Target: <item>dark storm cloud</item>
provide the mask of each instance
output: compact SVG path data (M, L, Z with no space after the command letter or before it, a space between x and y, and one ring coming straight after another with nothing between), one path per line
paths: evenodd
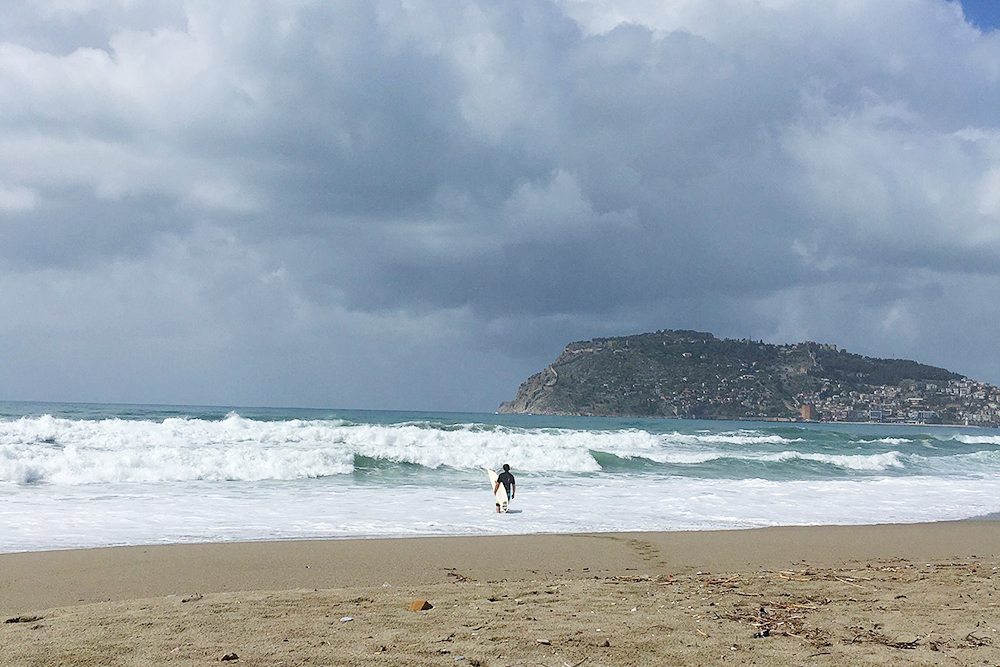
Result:
M1000 381L1000 360L948 348L941 330L955 323L983 329L1000 324L997 309L966 310L993 293L1000 265L1000 38L964 22L959 6L942 0L879 0L842 2L702 0L530 0L520 3L372 0L161 3L58 0L15 3L0 21L0 297L6 397L323 404L365 407L491 407L572 339L677 326L773 340L826 339L869 354L908 356Z

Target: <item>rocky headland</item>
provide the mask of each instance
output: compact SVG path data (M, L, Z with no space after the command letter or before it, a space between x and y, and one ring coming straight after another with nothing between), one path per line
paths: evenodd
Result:
M1000 389L948 370L908 360L871 358L841 350L835 345L807 342L778 345L747 339L720 339L707 332L665 330L650 333L570 343L554 362L522 383L514 399L499 405L500 413L634 417L658 417L720 419L755 419L997 425L1000 421Z

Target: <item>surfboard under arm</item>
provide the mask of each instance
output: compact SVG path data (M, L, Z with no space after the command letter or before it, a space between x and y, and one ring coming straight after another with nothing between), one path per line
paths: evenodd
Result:
M501 484L497 487L498 475L494 470L486 468L489 478L491 491L496 487L495 498L496 504L499 505L502 512L509 512L509 500L508 500L505 487Z

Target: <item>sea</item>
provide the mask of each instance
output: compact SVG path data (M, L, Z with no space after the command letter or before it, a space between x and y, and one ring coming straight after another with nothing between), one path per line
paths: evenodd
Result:
M791 525L908 523L972 518L1000 513L1000 432L991 429L869 424L822 424L531 416L466 413L0 402L0 553L125 545L278 540L623 531L696 531ZM517 479L511 513L497 515L485 468L498 468L508 462Z

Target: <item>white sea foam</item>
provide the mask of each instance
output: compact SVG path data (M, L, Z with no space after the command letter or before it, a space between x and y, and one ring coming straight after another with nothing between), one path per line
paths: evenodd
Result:
M319 479L282 485L258 484L249 489L192 484L158 485L149 493L114 494L114 488L91 494L89 487L71 487L57 496L41 493L39 487L27 488L16 504L0 503L0 520L6 528L0 536L0 552L109 545L271 539L560 532L733 529L777 525L901 523L965 518L1000 510L995 491L996 480L943 479L915 477L775 482L761 479L721 480L688 478L654 479L607 479L592 483L519 473L514 515L494 515L485 483L476 476L466 484L408 487L395 492L373 485L343 486Z
M65 484L203 479L223 480L297 479L351 473L354 455L415 464L429 468L473 469L508 462L520 469L553 472L596 472L601 469L589 451L603 451L624 457L645 456L653 460L693 462L712 460L717 454L684 450L711 444L742 446L791 442L777 436L757 436L743 432L718 434L655 434L636 429L617 431L586 431L551 429L480 428L477 424L443 429L420 424L381 425L371 424L349 425L342 421L255 421L231 414L221 421L172 418L160 422L113 419L96 421L59 419L48 416L0 422L0 481L23 483L47 482Z
M782 436L771 434L762 434L751 431L738 431L734 432L687 434L677 432L661 436L665 442L677 444L720 444L741 446L760 445L766 444L779 445L789 444L802 441L801 438L790 439Z
M851 470L876 471L882 471L892 468L901 468L905 465L901 462L902 453L894 451L868 455L833 455L810 453L803 453L792 451L787 451L777 454L760 456L758 460L775 461L786 461L799 460L810 461L828 464Z
M979 444L1000 446L1000 435L980 435L956 434L952 439L965 444Z
M881 437L886 432L831 437L823 430L790 439L762 427L744 429L673 426L597 430L583 420L579 429L501 425L487 423L437 424L427 421L388 424L319 420L255 420L232 414L220 420L188 418L74 420L43 416L0 422L0 551L148 543L291 538L642 530L717 529L786 524L913 522L960 518L1000 511L1000 450L990 434L961 434L936 451L927 449L920 438ZM517 514L495 516L482 467L510 462L518 477ZM635 457L665 465L627 463ZM627 461L610 463L604 453Z
M912 440L905 438L894 438L891 437L887 438L883 438L873 441L880 444L897 446L911 444Z
M327 444L329 426L320 427L304 422L255 422L231 415L222 421L168 419L162 422L120 420L76 421L46 417L0 423L0 481L23 483L45 482L62 485L195 480L247 480L308 478L351 472L353 456L347 449Z
M773 463L811 461L856 471L881 471L904 468L914 458L899 451L832 454L794 450L801 440L750 431L687 434L678 432L656 433L635 429L613 431L495 427L470 424L444 428L426 424L349 424L340 420L257 421L231 414L219 421L173 418L161 421L113 419L92 421L42 417L0 422L0 481L22 484L45 483L63 485L198 480L258 481L303 479L351 474L355 455L437 469L473 470L506 462L523 471L561 473L598 473L602 468L591 452L604 452L624 459L643 458L656 463L695 466L720 460ZM910 439L884 438L876 444L906 444ZM774 452L775 446L793 447Z
M717 461L728 460L732 461L785 463L799 461L809 461L827 464L848 470L869 471L882 471L892 468L901 468L905 466L903 453L896 451L865 455L832 455L813 453L808 453L786 450L786 451L766 453L754 452L739 453L730 451L678 452L666 452L650 454L645 457L656 462L680 465L697 465Z

